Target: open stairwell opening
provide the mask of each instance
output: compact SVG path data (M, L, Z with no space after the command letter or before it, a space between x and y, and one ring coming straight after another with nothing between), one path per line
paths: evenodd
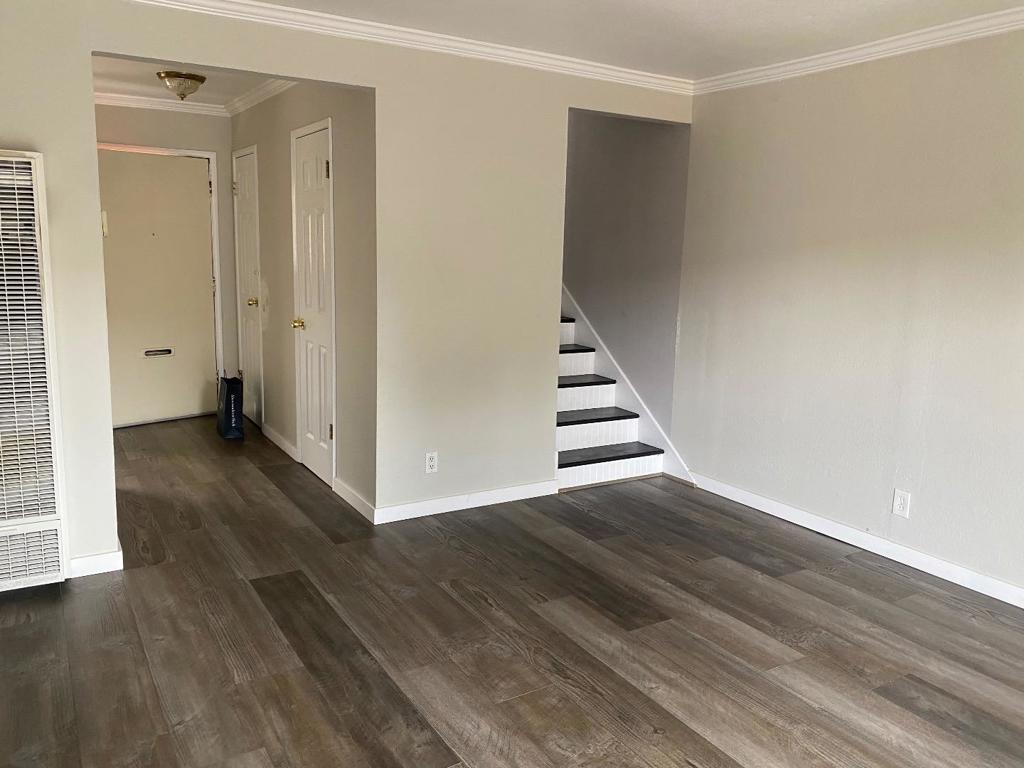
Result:
M558 483L563 489L664 473L689 482L693 478L669 436L675 404L676 355L682 292L682 256L689 157L690 125L570 108L568 122L557 427Z
M616 379L595 373L596 351L594 347L575 343L576 318L562 314L560 322L559 367L556 430L556 442L558 453L558 482L561 489L659 474L663 471L664 450L639 441L639 414L616 405Z

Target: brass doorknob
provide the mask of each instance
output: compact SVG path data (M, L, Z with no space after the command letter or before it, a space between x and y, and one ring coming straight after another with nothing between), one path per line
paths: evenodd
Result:
M247 305L250 306L258 306L259 302L258 298L254 297L250 297L247 301Z
M293 329L305 329L305 323L304 319L299 318L292 320L291 324Z

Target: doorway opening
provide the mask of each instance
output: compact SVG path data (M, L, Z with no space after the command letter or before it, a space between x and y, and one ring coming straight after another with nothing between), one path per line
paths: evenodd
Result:
M240 474L223 488L229 506L246 503L252 487L274 496L265 486L299 478L302 499L318 497L321 510L331 506L307 488L313 482L333 499L344 491L372 501L376 483L376 203L375 92L368 88L291 79L180 62L156 61L94 54L93 68L107 254L111 366L115 403L115 451L119 464L118 493L134 493L131 503L182 506L185 481L140 495L129 489L153 484L147 460L171 455L189 467L189 483L233 466ZM242 378L245 438L227 443L217 435L213 418L218 381L222 376ZM128 563L131 541L144 542L174 559L172 535L162 548L153 543L180 523L192 531L198 521L142 515L128 522L122 539ZM163 69L205 76L198 90L180 99L156 76ZM172 162L189 169L191 187L172 185ZM112 174L114 165L135 165L134 176ZM197 359L187 376L174 368ZM121 402L147 405L131 412Z
M568 112L559 392L556 425L559 485L562 489L667 472L679 477L690 477L687 469L668 437L672 414L681 283L681 265L689 157L690 125L575 109Z

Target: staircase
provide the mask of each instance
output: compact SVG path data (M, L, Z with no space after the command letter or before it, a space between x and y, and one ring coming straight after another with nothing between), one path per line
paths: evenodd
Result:
M595 348L575 343L575 319L563 315L561 319L556 434L558 457L558 482L561 489L662 473L663 449L638 441L640 415L615 405L616 380L595 373Z

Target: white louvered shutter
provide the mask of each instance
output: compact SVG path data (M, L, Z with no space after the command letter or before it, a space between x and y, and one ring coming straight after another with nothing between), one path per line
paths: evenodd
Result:
M50 373L48 355L46 298L44 293L41 173L41 159L35 154L0 151L0 590L60 580L64 575L63 530L58 511Z

